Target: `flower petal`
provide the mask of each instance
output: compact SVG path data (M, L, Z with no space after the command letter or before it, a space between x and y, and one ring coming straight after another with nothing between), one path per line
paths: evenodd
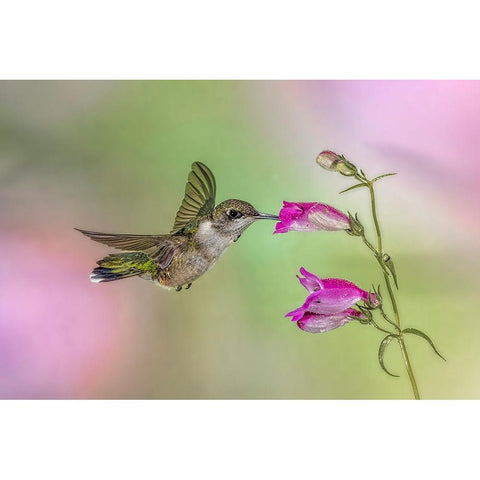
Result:
M344 279L332 278L327 278L325 279L320 279L321 283L325 289L336 288L340 289L347 288L353 288L357 290L361 300L368 302L369 296L369 292L362 289L353 283ZM375 294L371 293L372 300L376 303L378 303L376 299Z
M317 204L311 208L308 214L308 219L310 223L318 227L319 230L333 231L340 230L345 230L350 228L350 222L348 217L340 211L329 205L323 204Z
M283 201L283 205L284 205L279 213L280 220L290 220L295 219L302 215L307 208L304 206L308 204L303 204Z
M360 311L353 308L348 308L350 309L345 310L345 312L348 316L362 319L366 319L366 316Z
M281 233L287 233L290 229L290 224L282 221L277 223L276 224L274 234Z
M352 321L348 316L346 311L330 315L326 315L307 313L299 320L297 322L298 327L303 330L310 333L323 333L340 327Z
M323 288L322 282L319 277L309 272L303 267L300 267L300 274L306 278L303 278L297 275L297 277L302 285L303 285L305 289L311 293L318 290Z
M350 307L362 299L362 291L357 286L338 288L326 288L324 283L324 288L314 292L309 295L302 307L306 311L319 314L333 314L341 312Z
M292 317L291 321L297 321L303 317L305 313L305 311L302 306L286 314L285 317L293 316Z

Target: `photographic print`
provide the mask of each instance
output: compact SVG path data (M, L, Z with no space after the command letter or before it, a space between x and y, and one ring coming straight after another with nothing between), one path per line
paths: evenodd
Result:
M409 80L228 81L13 81L0 81L0 243L3 254L0 284L0 398L15 399L479 399L479 327L472 307L478 293L478 242L480 82L472 81Z

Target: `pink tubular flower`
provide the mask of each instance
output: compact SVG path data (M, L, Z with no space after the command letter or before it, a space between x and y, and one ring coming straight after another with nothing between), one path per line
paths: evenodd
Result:
M286 314L286 317L290 316L298 325L301 329L314 333L319 332L323 332L337 328L351 321L351 317L363 318L363 314L355 309L351 308L354 304L360 301L376 303L375 295L363 290L351 282L343 279L337 279L333 278L321 279L315 275L307 271L302 267L299 272L305 277L296 276L305 288L310 293L302 306Z
M328 231L345 230L350 228L349 218L342 212L327 204L317 203L288 202L284 201L283 206L279 213L280 221L276 225L275 233L286 233L290 231L295 231L310 232L324 230Z

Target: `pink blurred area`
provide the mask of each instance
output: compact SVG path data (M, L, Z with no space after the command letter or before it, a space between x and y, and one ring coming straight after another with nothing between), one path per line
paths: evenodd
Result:
M262 121L274 111L278 123L287 134L282 137L286 148L302 156L307 164L320 148L331 149L344 154L370 172L396 171L400 174L395 181L408 191L410 205L421 205L427 219L436 214L438 222L431 222L442 228L440 216L464 231L480 233L480 218L477 213L480 197L480 164L479 160L480 140L478 129L480 122L480 82L474 81L300 81L268 85L256 98L262 103L268 102L269 107L263 106Z
M103 290L94 288L88 281L88 266L93 260L86 250L65 243L60 237L36 232L34 236L26 237L24 231L11 230L0 235L0 248L3 253L0 312L0 398L75 398L99 395L102 390L102 383L108 379L129 349L129 339L132 335L133 323L125 320L133 317L128 302L128 290L121 286L109 295Z

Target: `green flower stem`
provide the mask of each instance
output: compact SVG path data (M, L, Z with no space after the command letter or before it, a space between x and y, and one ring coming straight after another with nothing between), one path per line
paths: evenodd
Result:
M402 332L401 333L400 320L398 310L394 293L388 275L384 273L385 282L388 290L394 312L395 318L395 322L400 332L398 336L398 340L406 368L410 381L414 395L415 399L419 400L420 398L418 388L408 355Z
M375 257L379 258L378 257L378 252L374 246L368 241L364 235L363 234L362 238L367 247L374 253Z
M371 202L372 214L375 226L377 237L378 248L379 256L383 254L381 234L377 217L375 196L373 184L372 182L368 181L368 187L370 192Z
M379 326L372 320L371 319L370 324L372 326L380 331L381 331L390 335L395 335L395 334L389 331L384 329Z
M408 374L414 395L416 400L420 400L420 396L414 375L413 370L410 363L406 347L402 334L400 334L398 339Z
M391 284L389 276L385 269L382 258L383 254L382 238L377 215L374 189L372 181L360 177L359 180L366 184L370 192L372 214L376 232L378 246L376 258L382 269L385 281L393 309L395 318L395 323L399 331L398 340L404 361L405 366L408 374L415 399L420 399L418 388L410 361L408 355L402 332L401 333L400 319L397 305L394 293ZM371 250L374 250L367 240L363 237L364 241Z
M383 318L390 324L399 332L401 332L401 331L397 324L390 319L384 311L382 306L380 305L379 309Z
M366 239L365 235L363 235L362 238L367 247L374 253L374 255L383 271L386 278L388 278L388 273L384 264L381 258L381 255L373 245Z

